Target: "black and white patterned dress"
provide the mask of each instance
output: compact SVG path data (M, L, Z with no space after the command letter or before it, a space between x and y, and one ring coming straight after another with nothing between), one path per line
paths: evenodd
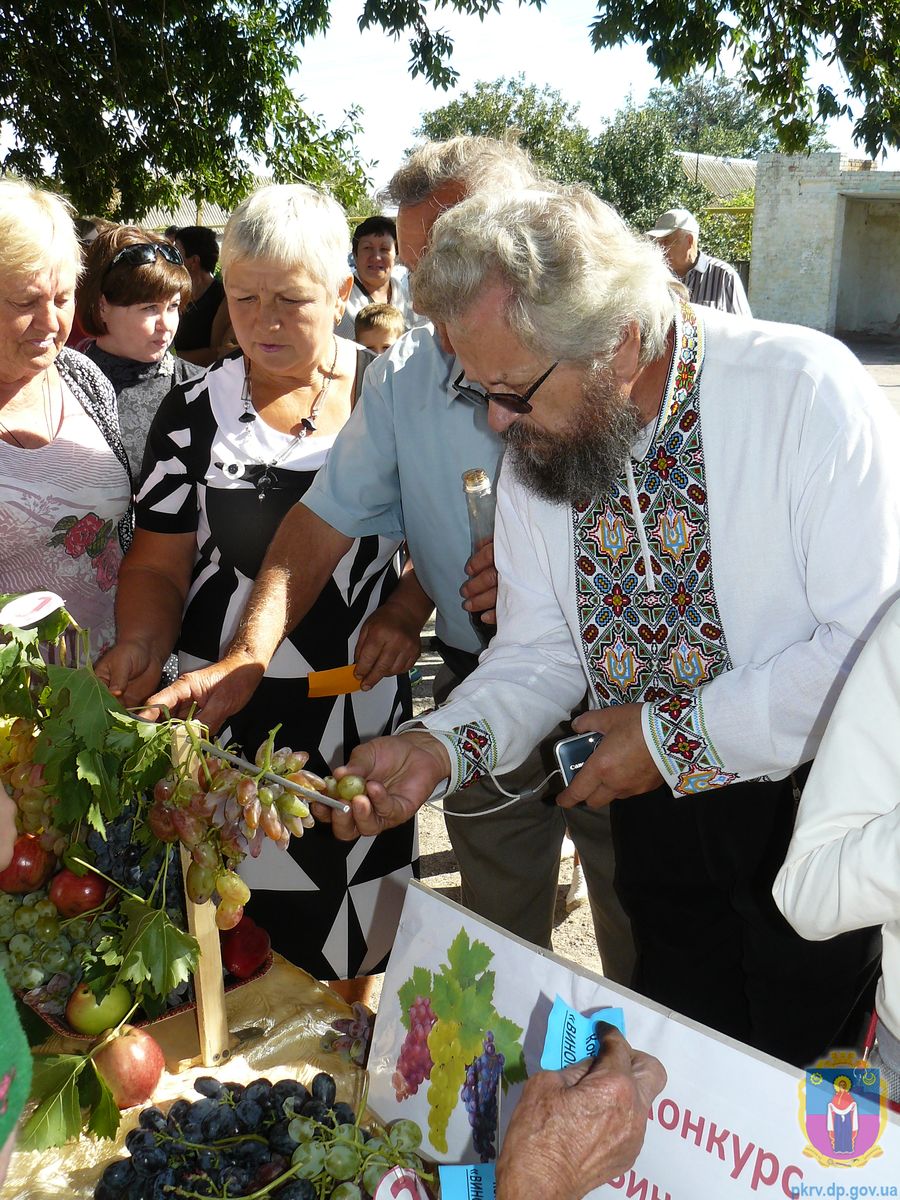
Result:
M158 533L197 533L197 554L179 642L180 670L192 670L218 660L231 640L270 541L287 510L300 499L325 460L335 437L318 435L291 446L293 438L269 427L262 419L240 423L243 359L238 351L213 365L203 376L174 388L162 403L150 431L137 507L139 528ZM415 820L377 837L339 843L326 825L312 828L285 853L268 840L259 859L247 859L241 871L254 893L247 912L270 932L275 949L318 978L349 978L382 970L394 939L407 881L419 872ZM360 627L393 588L396 544L371 535L355 541L306 617L279 647L252 701L231 719L226 735L251 758L272 727L282 724L275 743L310 751L310 768L324 774L344 762L356 743L391 731L409 714L409 678L386 678L370 691L316 700L308 697L307 674L352 663ZM267 468L275 481L261 500L256 484L267 465L278 459L278 466ZM369 357L362 351L356 386Z

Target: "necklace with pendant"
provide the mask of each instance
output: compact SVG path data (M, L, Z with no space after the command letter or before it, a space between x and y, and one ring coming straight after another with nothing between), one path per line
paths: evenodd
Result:
M47 444L53 441L53 424L52 397L48 371L45 370L42 381L42 391L45 423L47 430ZM18 436L0 420L0 430L18 447L24 449L26 448Z
M315 432L317 415L326 397L335 368L338 350L338 345L336 337L331 365L322 385L312 404L309 414L301 420L299 431L285 449L273 459L266 463L255 484L259 501L263 501L276 479L273 471L294 449L303 439ZM248 416L252 409L252 403L248 364L245 375L244 390L242 395L245 405L245 411L239 419L242 423L248 423L256 418L255 412Z

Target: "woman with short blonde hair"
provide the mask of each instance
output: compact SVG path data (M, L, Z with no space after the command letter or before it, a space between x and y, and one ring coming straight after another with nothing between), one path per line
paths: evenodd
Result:
M64 347L74 316L76 282L80 271L80 248L68 206L62 198L22 181L0 180L0 591L15 592L49 589L59 594L80 625L91 629L91 649L97 654L114 639L113 601L120 560L130 538L131 478L119 431L114 392L100 371L83 356Z

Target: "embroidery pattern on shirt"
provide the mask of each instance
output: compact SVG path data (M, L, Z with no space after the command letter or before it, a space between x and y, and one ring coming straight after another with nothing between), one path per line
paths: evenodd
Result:
M485 774L485 766L492 771L497 761L496 748L496 739L487 721L479 720L454 729L447 735L453 743L456 755L457 775L457 788L464 788L474 783Z
M674 358L654 439L643 460L632 467L640 513L634 515L624 473L613 492L573 511L577 599L583 649L599 698L607 703L650 702L650 731L660 756L668 762L679 792L694 792L731 783L737 777L725 771L705 726L700 686L731 667L713 584L703 447L699 406L699 387L703 356L703 329L693 308L683 303L676 317ZM655 591L646 590L646 569L636 522L642 521L656 583Z

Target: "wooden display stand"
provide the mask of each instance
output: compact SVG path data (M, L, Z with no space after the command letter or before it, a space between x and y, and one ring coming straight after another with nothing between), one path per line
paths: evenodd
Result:
M187 1059L180 1064L182 1069L202 1063L205 1067L214 1068L220 1066L231 1057L231 1039L229 1034L225 1004L224 979L219 933L215 920L215 908L210 901L199 905L190 901L185 887L185 895L188 930L198 943L200 952L198 966L194 976L199 1053L194 1059ZM172 762L178 767L195 765L198 758L186 729L176 729L172 737ZM180 850L182 871L185 881L188 868L192 860L189 852L181 845ZM192 722L192 728L197 738L201 736L199 724Z

